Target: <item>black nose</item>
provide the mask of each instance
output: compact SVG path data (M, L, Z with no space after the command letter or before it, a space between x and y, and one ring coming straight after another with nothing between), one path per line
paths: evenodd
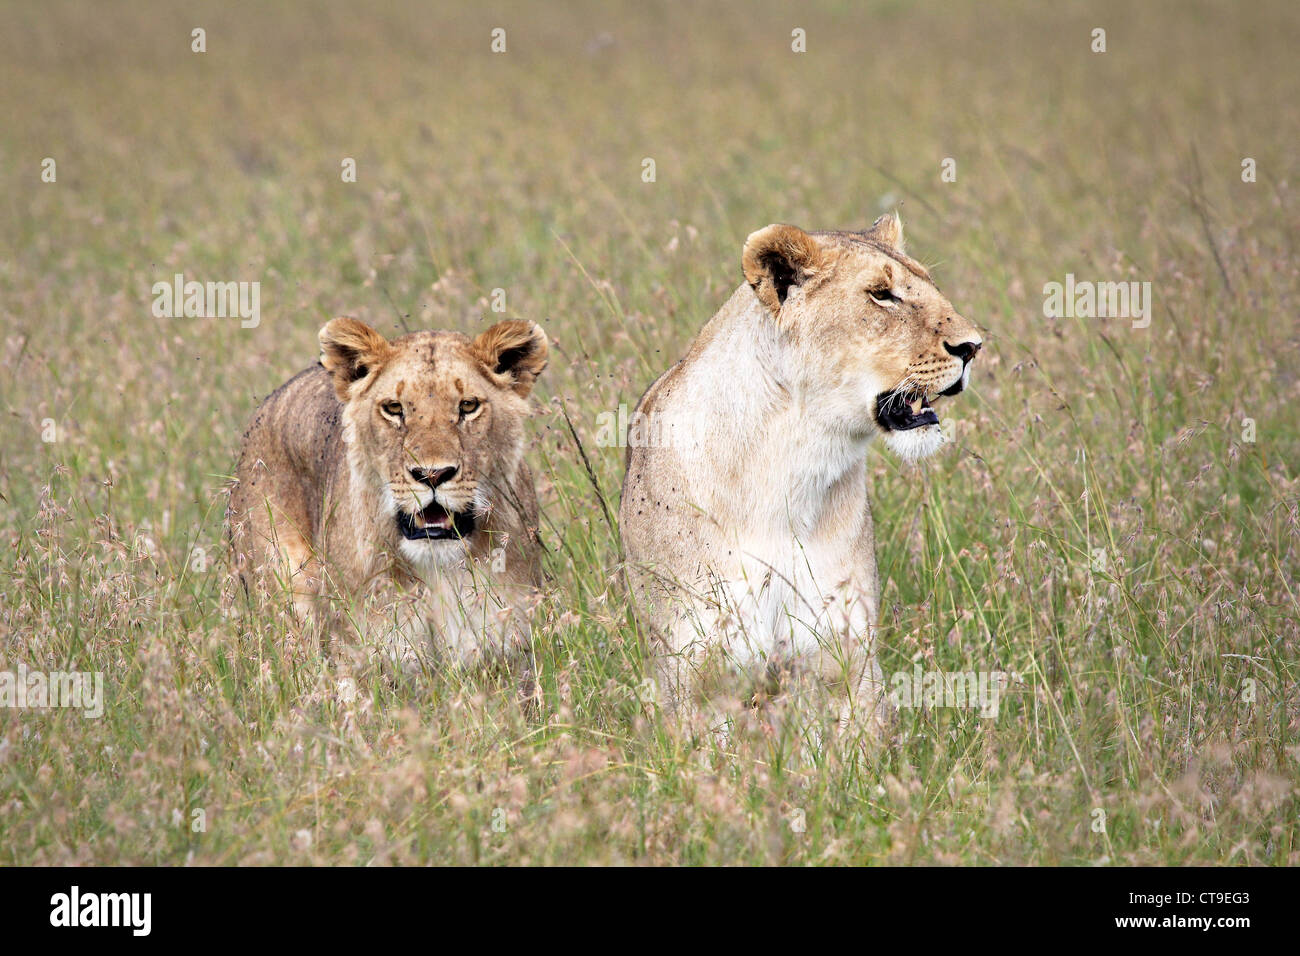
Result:
M410 474L416 481L434 488L452 479L459 470L455 465L438 468L410 468Z
M943 344L948 353L960 358L964 364L969 363L981 347L980 343L964 342L953 345L946 342Z

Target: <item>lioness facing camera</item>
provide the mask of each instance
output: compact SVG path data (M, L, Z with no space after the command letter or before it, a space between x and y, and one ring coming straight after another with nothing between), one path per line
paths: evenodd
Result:
M903 458L917 459L935 452L943 440L935 405L965 389L981 338L935 286L924 268L904 253L901 221L888 215L864 232L806 232L790 225L771 225L748 236L741 259L745 281L701 332L685 357L661 376L643 396L636 411L653 439L630 449L620 509L621 531L637 594L647 611L656 646L660 699L669 709L696 708L705 661L717 653L725 670L746 672L770 692L806 680L832 690L841 728L853 723L877 735L888 721L888 701L873 646L879 591L866 469L866 448L877 434Z
M236 570L248 590L290 595L300 616L317 618L331 600L338 614L380 635L408 665L427 649L461 664L508 653L522 645L528 632L520 610L539 581L538 509L531 473L522 459L529 393L547 361L548 339L538 326L520 321L500 321L474 339L452 332L415 332L390 341L357 319L337 318L320 330L320 364L300 373L263 401L244 437L228 517ZM364 603L370 613L353 614Z

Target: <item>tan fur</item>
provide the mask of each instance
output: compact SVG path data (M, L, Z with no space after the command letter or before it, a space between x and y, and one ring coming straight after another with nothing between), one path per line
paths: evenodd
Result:
M971 357L981 341L973 325L956 313L919 264L904 254L901 223L890 215L865 232L808 232L777 224L750 235L741 258L746 281L699 334L686 356L651 385L637 407L652 445L631 448L620 509L621 531L634 582L656 639L661 697L669 707L693 709L702 693L698 678L713 655L770 687L775 679L791 687L807 675L838 690L840 717L879 732L887 712L873 646L879 596L865 458L869 441L884 430L877 418L877 397L893 397L895 388L928 396L966 382L965 365L944 343ZM936 424L886 433L887 442L907 458L926 455L943 440ZM899 301L874 300L888 287Z
M518 321L499 322L473 340L454 332L416 332L390 342L360 321L340 317L320 330L321 363L300 373L265 400L244 436L228 517L235 567L249 593L278 597L287 591L301 617L355 622L390 645L405 664L432 651L464 663L513 652L523 645L528 629L523 610L539 580L538 510L532 477L523 459L523 423L529 412L528 395L547 358L547 338L537 326ZM410 517L427 507L474 515L472 533L443 540L407 540L398 524L398 511Z

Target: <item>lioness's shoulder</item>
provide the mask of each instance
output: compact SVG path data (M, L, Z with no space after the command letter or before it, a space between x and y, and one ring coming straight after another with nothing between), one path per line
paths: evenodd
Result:
M241 460L252 456L261 460L267 470L296 465L305 460L323 460L336 449L341 428L340 415L342 406L336 397L328 372L318 363L299 372L269 395L258 408L243 436Z

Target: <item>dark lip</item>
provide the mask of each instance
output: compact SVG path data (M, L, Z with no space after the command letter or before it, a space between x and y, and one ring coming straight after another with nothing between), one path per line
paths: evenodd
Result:
M449 512L434 500L422 512L427 521L448 515L452 518L450 527L441 527L427 526L421 529L415 526L413 515L403 510L399 510L397 516L398 529L406 540L454 540L467 538L474 532L476 524L475 517L472 512Z
M919 397L913 393L900 393L897 389L879 394L876 400L876 418L881 428L887 431L904 431L932 424L938 424L939 420L937 415L926 401L919 413L913 413L909 403Z

